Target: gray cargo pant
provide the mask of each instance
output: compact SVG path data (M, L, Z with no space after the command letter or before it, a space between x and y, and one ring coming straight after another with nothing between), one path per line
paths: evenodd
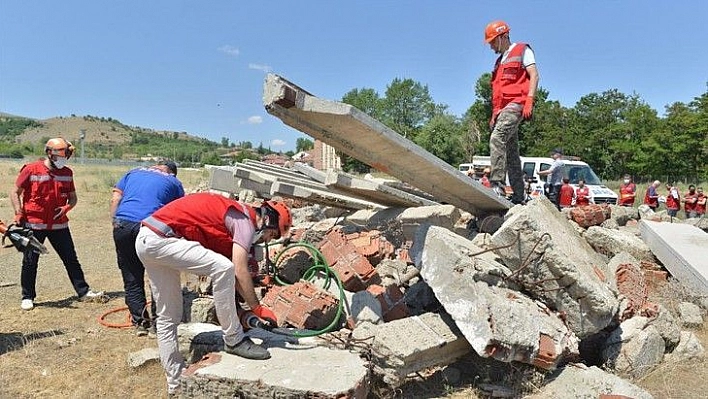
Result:
M513 110L502 110L497 117L495 124L490 137L490 153L491 173L488 180L503 183L506 181L505 176L508 172L509 181L514 193L512 200L522 201L525 197L524 192L524 182L519 151L518 132L522 117L521 112Z

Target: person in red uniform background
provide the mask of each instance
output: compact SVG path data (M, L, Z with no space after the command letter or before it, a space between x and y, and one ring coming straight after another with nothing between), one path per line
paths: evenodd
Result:
M706 205L708 201L708 197L704 194L703 189L702 187L698 187L697 190L697 196L696 209L697 217L701 217L705 215L706 211Z
M578 181L578 186L575 192L576 200L576 206L584 206L589 204L591 199L590 194L589 187L585 185L583 178Z
M623 182L620 186L620 191L619 206L625 206L630 207L634 206L636 195L636 186L633 182L630 175L625 175Z
M52 138L45 145L46 158L27 164L22 167L16 180L15 187L9 195L15 212L15 223L32 230L35 237L43 243L47 238L62 261L79 300L86 300L104 302L108 299L103 292L95 292L90 289L78 260L73 240L69 229L67 213L76 206L77 202L72 170L65 166L73 151L72 144L63 138ZM39 253L27 250L23 255L21 275L22 295L21 307L24 311L33 309L36 295L36 282Z
M481 178L480 179L480 183L484 186L488 188L491 188L491 186L490 182L488 178L490 172L490 168L486 168L483 170L483 174Z
M575 196L575 192L573 188L569 183L569 178L564 178L563 183L560 189L560 195L559 204L560 208L567 208L572 206Z
M666 198L666 202L667 214L672 217L676 217L678 212L680 209L681 198L677 188L671 184L667 182L666 187L668 192Z
M683 199L680 201L684 203L684 210L686 218L697 218L696 206L698 199L698 194L696 193L696 189L694 185L689 185L688 190Z
M660 181L656 180L651 184L649 185L646 191L643 203L647 205L651 209L655 212L658 207L659 201L658 203L659 195L656 189L660 186Z

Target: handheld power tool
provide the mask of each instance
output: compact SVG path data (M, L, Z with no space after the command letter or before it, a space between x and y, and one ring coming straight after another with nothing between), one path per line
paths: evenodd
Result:
M2 234L2 243L4 247L14 246L19 252L33 251L42 254L48 254L49 252L47 248L34 236L32 230L18 226L14 224L6 225L0 220L0 234ZM5 245L6 238L10 240L11 245Z

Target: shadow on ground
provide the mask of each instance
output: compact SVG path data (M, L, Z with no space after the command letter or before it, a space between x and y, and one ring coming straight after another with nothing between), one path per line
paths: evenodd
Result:
M20 332L0 333L0 355L13 351L21 349L26 345L33 341L49 337L53 337L64 334L64 332L60 330L47 330L49 331L38 332L34 332L26 334Z

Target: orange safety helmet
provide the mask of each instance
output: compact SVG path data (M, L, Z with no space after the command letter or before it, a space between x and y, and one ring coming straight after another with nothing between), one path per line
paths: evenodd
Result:
M485 42L490 43L493 39L502 34L510 32L510 28L508 24L501 20L497 20L490 23L486 26L485 31Z
M60 138L53 138L48 140L45 146L45 153L51 155L65 157L69 159L73 153L74 147L70 142L63 138L59 137Z
M277 201L269 200L271 201L265 201L262 206L266 206L266 209L275 211L277 214L277 221L278 223L277 228L279 232L279 237L283 237L286 236L289 230L292 225L292 216L290 210L284 203ZM275 225L269 228L276 228Z

